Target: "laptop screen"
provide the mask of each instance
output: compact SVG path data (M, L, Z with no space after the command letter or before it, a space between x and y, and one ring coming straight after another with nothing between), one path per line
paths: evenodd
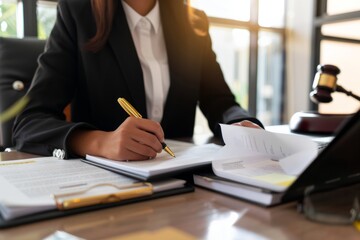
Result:
M334 188L347 185L356 182L360 182L360 109L356 114L343 125L338 132L333 140L328 144L326 148L322 150L316 158L290 187L284 197L284 200L292 200L298 198L303 195L306 187L312 186L316 186L316 188L327 188L331 187Z

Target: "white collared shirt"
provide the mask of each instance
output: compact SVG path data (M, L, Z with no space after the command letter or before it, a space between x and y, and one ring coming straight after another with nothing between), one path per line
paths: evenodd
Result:
M170 85L169 68L163 31L160 16L160 10L158 0L152 10L144 17L139 14L128 5L125 1L121 1L123 6L128 23L136 49L142 67L146 98L146 103L148 118L158 122L160 122L163 116L164 107Z

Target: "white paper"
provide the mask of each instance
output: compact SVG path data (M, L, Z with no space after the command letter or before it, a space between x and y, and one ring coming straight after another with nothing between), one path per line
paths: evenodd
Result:
M140 161L116 161L95 156L87 155L86 159L96 163L133 173L147 178L147 177L191 167L199 166L211 163L211 158L221 147L221 146L214 144L196 145L194 144L171 140L166 140L167 145L169 146L176 156L175 158L170 156L169 154L163 151L155 159Z
M73 193L88 189L93 186L110 184L118 186L128 185L139 181L87 164L83 163L80 159L62 160L52 157L45 157L43 158L35 158L23 160L8 161L0 162L0 211L4 219L10 219L29 214L49 210L57 208L56 207L52 194ZM92 189L90 194L95 195L103 193L118 192L119 190L114 187L105 186ZM174 178L173 183L165 182L172 188L184 186L184 181L180 182ZM162 182L154 184L154 191L165 189Z
M308 165L314 160L317 155L317 144L308 137L290 134L274 133L262 130L231 125L221 125L222 132L225 145L213 158L214 160L212 164L214 172L219 176L232 179L244 183L251 184L277 191L284 191Z

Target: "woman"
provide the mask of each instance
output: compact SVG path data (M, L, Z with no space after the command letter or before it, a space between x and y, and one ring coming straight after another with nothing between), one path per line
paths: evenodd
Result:
M191 137L193 133L196 106L199 105L215 135L220 136L219 123L232 123L252 127L258 127L262 124L256 119L251 117L236 102L226 83L211 47L207 21L204 13L196 10L191 10L180 0L59 0L57 20L45 47L45 52L39 57L39 65L28 93L30 103L17 118L14 127L14 139L18 150L44 155L56 155L63 158L69 158L90 154L118 160L142 160L155 157L161 151L164 138ZM119 96L127 99L147 119L139 119L127 116L117 103ZM72 122L66 122L63 110L70 102Z

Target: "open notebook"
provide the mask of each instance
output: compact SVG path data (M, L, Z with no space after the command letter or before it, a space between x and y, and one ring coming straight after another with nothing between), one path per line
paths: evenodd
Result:
M196 144L173 140L166 140L168 145L176 155L176 158L172 157L164 151L161 153L154 159L143 161L118 161L90 155L87 155L83 161L87 163L132 177L142 180L149 180L162 179L175 176L183 172L190 172L197 168L212 164L211 163L211 156L219 150L221 146L214 144L194 145Z
M198 173L194 175L195 184L217 191L257 203L268 206L300 198L304 193L305 189L312 186L316 186L316 188L335 188L355 183L360 182L360 139L360 110L339 131L334 139L323 149L319 151L316 144L311 144L307 141L299 141L294 143L304 148L305 152L293 154L293 160L301 160L296 163L269 159L265 161L267 156L262 155L240 156L229 156L225 159L215 160L211 163L215 174L209 173ZM305 143L310 145L305 147ZM226 135L224 139L226 143ZM246 165L248 160L249 165ZM268 149L271 151L275 149Z

